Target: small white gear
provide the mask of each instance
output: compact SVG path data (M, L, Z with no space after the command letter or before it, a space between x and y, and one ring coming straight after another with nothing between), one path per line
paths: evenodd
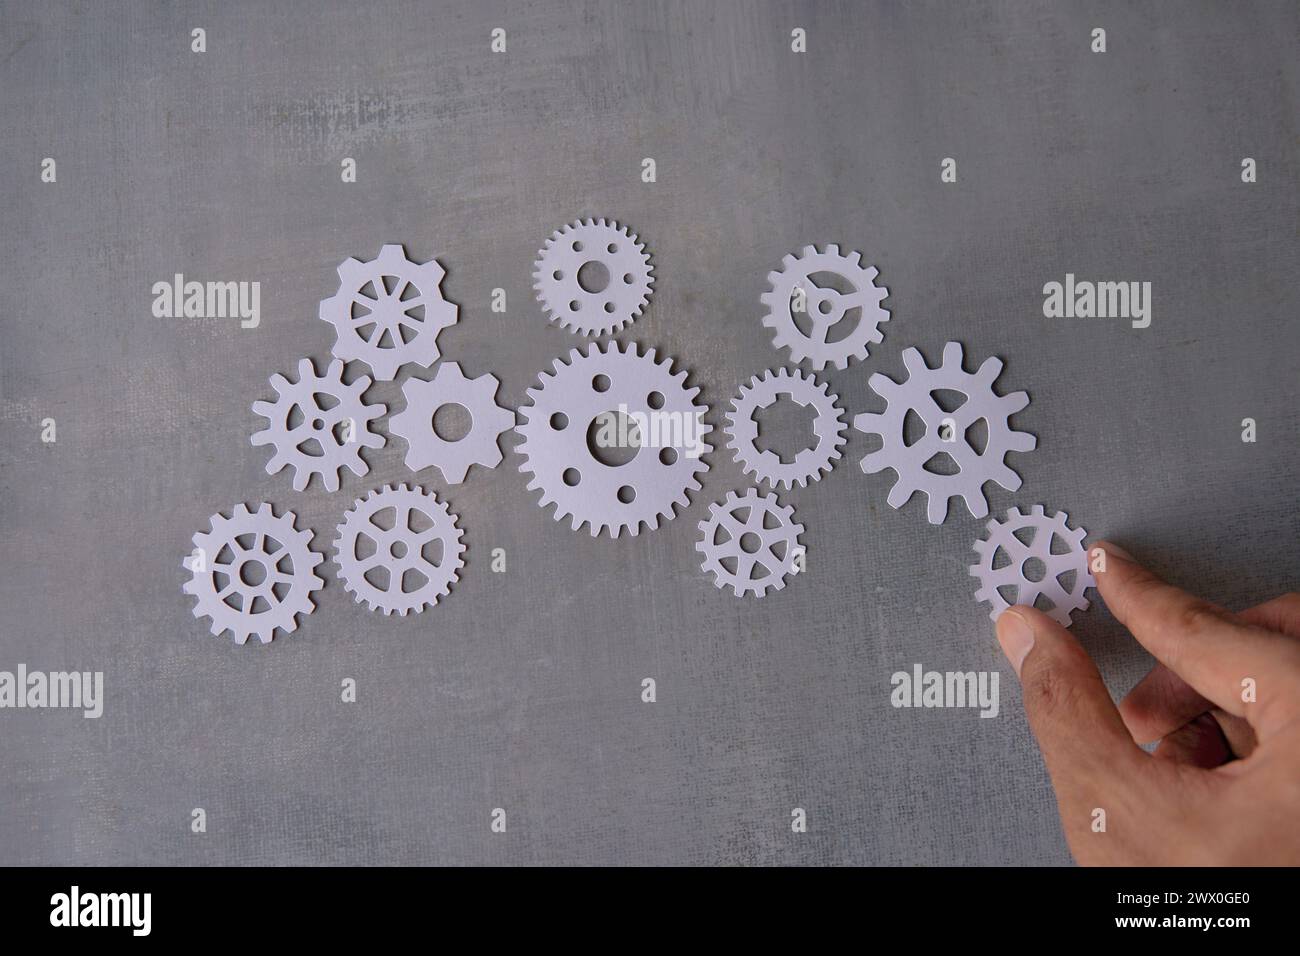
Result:
M774 347L789 349L792 364L808 360L814 370L820 371L830 364L844 370L851 360L865 360L869 354L869 345L884 340L879 325L889 320L889 312L880 303L889 294L886 287L874 285L879 271L873 266L863 268L859 252L841 255L838 245L831 244L821 253L812 245L806 246L799 256L785 255L781 270L768 273L771 290L762 294L761 301L768 309L761 323L775 330ZM830 284L820 285L813 280L818 274L836 276L853 287L851 292L841 293ZM841 324L846 322L846 330L830 340L831 330ZM796 318L797 313L808 329L804 332Z
M251 410L268 420L268 426L250 437L253 446L273 445L276 451L265 467L268 474L276 474L291 464L295 470L293 486L298 492L306 489L313 474L320 475L327 491L336 491L340 486L340 470L345 466L357 476L364 476L370 469L359 453L362 448L375 449L383 447L385 438L369 430L369 423L385 414L386 406L382 404L363 404L362 397L372 383L368 376L360 376L349 385L341 381L345 363L337 359L331 362L324 376L317 376L312 359L302 359L299 364L299 376L296 383L277 373L269 380L278 397L274 402L256 401ZM290 426L296 411L302 417L300 423ZM321 402L322 395L332 400L332 404Z
M982 486L990 480L1013 492L1021 486L1021 477L1004 463L1007 451L1028 452L1037 446L1033 434L1012 430L1008 418L1028 406L1029 396L1023 391L1000 396L992 388L1004 365L997 357L989 357L974 374L963 369L963 346L953 341L944 346L942 366L931 370L919 350L910 347L902 355L909 376L901 384L878 372L870 377L868 385L888 403L885 413L863 413L853 419L855 429L882 436L882 448L865 456L860 466L867 475L893 468L898 477L888 496L889 505L898 510L919 490L928 496L927 517L931 524L940 524L947 518L950 497L961 495L974 518L986 517L989 508ZM925 425L925 434L909 446L905 441L905 424L909 410L916 413ZM966 396L965 402L951 412L945 411L934 398L937 391L958 391ZM932 459L946 454L960 469L954 474L939 474L925 468ZM972 444L969 429L982 419L988 434L982 451Z
M527 393L531 403L518 409L524 419L515 429L522 439L516 450L522 455L521 471L532 476L527 488L542 491L540 506L556 505L555 520L570 517L574 531L588 523L592 537L607 529L614 538L625 530L635 537L643 523L652 531L689 502L688 491L700 489L699 475L709 468L702 456L711 450L706 439L713 427L702 421L708 407L695 403L700 387L686 387L687 371L672 372L672 358L659 359L653 348L640 355L637 345L592 345L589 352L573 349L567 361L558 358ZM604 424L617 421L617 414L625 415L635 454L631 460L613 465L596 457L588 441L594 430L598 442Z
M341 287L335 295L320 302L319 317L336 327L336 339L332 353L345 361L362 360L370 366L377 381L394 380L401 366L410 363L428 368L441 356L436 340L441 331L457 322L457 306L444 298L439 286L446 272L434 258L421 265L408 259L401 244L385 244L376 259L366 262L351 257L337 267Z
M698 524L702 537L695 548L704 555L702 570L714 574L716 588L730 587L737 596L751 594L762 598L771 589L779 590L785 587L787 576L798 572L803 549L798 539L804 530L803 525L794 521L794 507L780 505L775 494L762 493L751 487L743 496L729 491L724 501L711 505L709 517Z
M810 481L818 480L832 469L834 461L840 458L847 425L836 403L837 398L824 383L819 386L812 376L796 370L793 374L785 367L774 372L769 370L761 377L755 376L733 401L727 420L728 443L745 472L768 484L789 489L793 483L803 487ZM802 450L789 462L782 462L780 456L770 448L760 452L757 447L758 427L754 412L772 406L783 394L802 407L812 406L817 414L812 425L816 444Z
M427 467L438 467L447 483L458 484L464 481L472 464L478 464L489 469L497 467L503 456L498 443L500 435L514 426L516 419L514 412L497 405L495 400L500 381L493 375L485 374L473 379L466 377L457 362L444 362L431 382L412 377L402 386L407 408L390 419L390 433L404 438L409 445L405 460L407 467L416 472ZM459 405L469 413L471 424L467 433L457 440L449 441L438 435L434 428L433 419L438 410L446 405Z
M345 515L334 544L335 559L344 588L371 609L402 616L437 604L459 577L465 549L457 519L435 493L404 485L384 487L357 500Z
M990 617L995 620L1011 605L1034 606L1041 596L1052 605L1043 612L1066 628L1071 625L1071 611L1085 609L1090 605L1084 593L1087 588L1096 588L1095 579L1088 569L1087 554L1083 544L1086 533L1084 529L1070 529L1065 511L1048 518L1042 505L1035 505L1028 516L1015 507L1009 509L1004 523L992 518L987 525L988 537L975 541L974 548L981 560L969 568L970 575L980 579L981 587L975 593L976 599L992 606ZM1024 568L1031 559L1041 563L1042 572L1037 581L1030 580ZM1015 601L1010 601L1000 592L999 588L1015 588ZM1030 539L1027 544L1016 534L1028 530ZM1062 551L1053 554L1053 542L1059 540ZM1067 573L1073 579L1067 583L1060 581ZM998 564L999 557L1006 557L1006 563Z
M613 220L587 219L564 226L549 238L539 253L534 274L536 296L550 318L566 328L584 335L605 335L623 327L639 316L649 300L654 280L650 259L637 236ZM605 267L607 279L598 290L588 291L579 280L579 271L592 262Z
M210 517L210 532L198 532L192 538L195 549L181 564L192 576L182 585L185 593L195 597L194 617L208 616L214 636L230 630L236 643L242 645L255 633L263 644L271 642L277 628L287 634L297 629L297 614L310 614L315 609L311 594L324 586L324 580L314 573L324 556L310 549L312 530L295 530L296 515L291 510L276 518L271 505L262 502L253 513L242 503L234 508L229 519L218 513Z

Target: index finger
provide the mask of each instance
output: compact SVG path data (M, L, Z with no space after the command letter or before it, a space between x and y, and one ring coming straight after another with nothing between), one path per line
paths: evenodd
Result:
M1143 646L1208 700L1227 712L1244 718L1263 732L1293 717L1296 697L1300 690L1300 643L1243 621L1227 610L1170 585L1140 565L1126 552L1109 542L1099 542L1104 558L1094 570L1098 589L1109 608Z

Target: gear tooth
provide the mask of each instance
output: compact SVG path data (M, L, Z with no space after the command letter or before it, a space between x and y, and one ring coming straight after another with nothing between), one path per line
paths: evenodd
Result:
M840 249L838 244L832 243L827 246L825 251L828 256L840 256Z
M801 258L806 258L818 255L815 245L807 245L802 249Z
M364 270L364 263L354 257L349 257L336 267L336 273L345 286L349 284L351 277L358 275Z
M1045 516L1044 506L1040 504L1036 504L1031 507L1031 514L1038 516Z
M929 370L928 366L919 350L914 347L910 347L903 351L902 357L904 365L909 374L914 376L923 374Z

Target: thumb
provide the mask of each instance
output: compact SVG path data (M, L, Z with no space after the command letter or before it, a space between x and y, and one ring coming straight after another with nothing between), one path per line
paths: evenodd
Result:
M1043 613L1029 607L1015 606L1001 613L996 624L998 641L1021 681L1024 707L1056 791L1063 824L1068 835L1089 826L1092 808L1106 805L1149 757L1134 743L1094 663L1067 630Z

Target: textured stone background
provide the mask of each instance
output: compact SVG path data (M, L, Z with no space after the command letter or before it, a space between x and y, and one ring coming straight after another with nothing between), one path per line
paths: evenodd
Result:
M3 307L0 311L0 668L105 670L107 711L98 722L63 712L0 711L0 863L250 864L257 863L1067 863L1046 774L966 567L983 524L962 512L931 528L919 497L898 513L884 504L891 475L864 476L856 465L873 441L856 433L831 477L787 496L808 529L809 575L759 603L719 593L697 568L694 527L711 501L746 483L728 453L714 454L703 497L654 535L614 541L575 534L536 507L513 455L448 494L467 531L469 565L453 595L432 612L392 621L355 606L333 575L298 632L267 647L214 638L191 615L179 561L214 510L263 499L296 510L323 549L353 497L408 475L395 442L333 495L266 475L249 404L302 356L327 357L333 335L315 309L336 288L335 264L393 241L442 262L462 320L439 341L470 373L496 372L510 404L577 338L546 323L530 293L532 258L549 231L581 215L628 221L653 250L659 284L649 311L622 336L676 355L704 388L714 423L740 381L781 361L758 320L767 271L805 242L842 242L878 265L894 318L869 362L829 377L850 412L879 408L866 382L872 372L899 373L901 349L961 339L971 355L1004 357L1003 390L1028 389L1034 402L1016 421L1040 437L1039 451L1012 459L1026 480L1019 494L991 490L993 510L1041 502L1128 546L1174 580L1237 607L1297 585L1297 8L1294 4L496 3L3 3L0 28ZM1002 671L1002 715L891 709L889 674L911 666ZM262 283L262 326L150 317L150 285L173 274ZM1041 286L1065 275L1153 283L1154 323L1043 319ZM1145 656L1099 606L1075 626L1118 694L1146 669ZM507 28L509 53L489 55L488 31ZM959 184L939 183L942 157L958 158ZM1089 53L1091 27L1108 29L1109 53ZM789 52L791 27L808 29L809 53ZM641 157L657 158L659 183L639 182ZM1258 159L1259 183L1240 183L1241 157ZM489 833L489 811L508 809L509 833ZM58 184L39 183L43 156L58 159ZM659 703L638 701L643 676L658 679ZM508 550L509 573L489 573L491 548ZM359 704L338 701L342 678L359 681ZM340 183L341 157L358 159L359 182ZM809 833L789 832L793 806L808 809ZM1260 422L1257 445L1238 440L1244 416ZM508 314L488 311L494 286L508 290ZM208 53L188 52L194 26L208 30ZM57 444L39 442L43 417L58 419ZM209 814L206 836L188 830L194 806Z

